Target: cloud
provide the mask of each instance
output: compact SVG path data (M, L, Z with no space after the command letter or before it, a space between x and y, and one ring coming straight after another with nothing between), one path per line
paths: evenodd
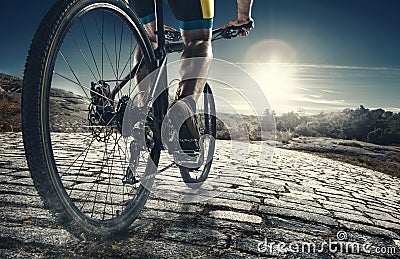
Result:
M364 70L383 71L400 71L400 68L382 67L372 67L352 66L342 66L338 65L320 64L292 64L289 66L304 68L311 68L330 69L335 69L340 70L338 69L345 70Z
M318 95L314 95L310 94L308 95L306 95L312 98L318 99L322 99L322 96Z
M382 107L383 110L387 111L391 111L396 113L400 113L400 107ZM377 107L376 109L378 109Z
M327 113L331 112L335 112L344 110L347 107L343 106L331 106L317 107L307 106L303 106L301 109L305 111L308 114L314 114L322 112L327 112Z
M400 73L400 68L388 67L374 67L352 66L335 65L329 64L306 64L284 63L272 63L266 62L262 63L240 62L239 63L235 63L236 65L241 66L253 65L260 66L275 64L280 64L278 65L283 66L297 68L307 68L314 69L318 68L323 69L332 69L351 70L364 70L385 71L399 71ZM320 76L316 76L317 79Z
M298 98L296 98L297 101L302 102L326 105L326 104L333 105L342 106L346 105L345 100L331 100L322 98L322 96L314 95L303 95L305 94L298 96Z
M343 92L330 90L326 89L319 89L320 91L328 93L339 94L343 94Z
M297 87L293 87L296 89L305 91L309 91L314 90L309 88L296 86Z
M295 89L305 91L307 92L312 91L317 92L319 91L323 93L338 94L343 94L344 92L332 90L330 89L311 88L309 87L310 88L300 86L296 86L298 87L295 87ZM318 97L321 97L319 94Z

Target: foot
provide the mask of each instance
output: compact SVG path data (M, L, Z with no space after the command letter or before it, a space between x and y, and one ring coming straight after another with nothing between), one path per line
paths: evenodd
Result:
M199 145L200 133L197 118L191 103L191 102L195 100L190 100L188 96L187 98L173 102L170 108L169 115L170 120L174 129L178 132L178 137L180 148L183 152L189 155L200 151Z

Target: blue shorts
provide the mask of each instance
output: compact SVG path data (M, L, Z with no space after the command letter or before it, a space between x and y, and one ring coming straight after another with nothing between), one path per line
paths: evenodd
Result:
M174 15L179 22L179 28L185 30L204 29L208 29L212 28L213 24L214 8L214 0L168 0L169 4ZM130 5L135 11L138 15L142 23L145 24L155 21L155 9L153 0L129 0Z

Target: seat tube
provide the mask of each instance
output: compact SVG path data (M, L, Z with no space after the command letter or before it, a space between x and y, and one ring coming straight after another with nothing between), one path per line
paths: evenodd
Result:
M168 108L168 90L167 75L166 66L161 66L166 62L165 42L164 23L163 4L163 0L154 0L156 15L157 46L155 53L157 59L158 67L162 69L159 71L160 75L157 87L160 91L157 96L153 105L154 115L156 119L155 123L159 124L156 128L161 130L161 125ZM161 131L156 134L156 140L162 142L161 137Z
M157 41L158 49L156 50L156 54L162 54L156 59L160 59L162 60L165 56L165 42L164 23L163 3L163 0L154 0L156 13L156 23L157 37Z

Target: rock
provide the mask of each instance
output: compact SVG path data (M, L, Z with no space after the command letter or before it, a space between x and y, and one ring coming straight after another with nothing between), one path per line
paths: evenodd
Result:
M51 89L50 114L50 119L53 130L62 131L76 131L76 125L87 125L89 101L83 97L62 89ZM17 132L22 130L20 113L21 111L21 103L22 79L4 74L0 74L0 132Z
M222 211L216 210L218 211L212 211L210 212L210 216L215 218L222 219L226 219L232 221L236 221L243 222L260 224L262 222L262 218L258 216L249 214L241 213L230 211Z
M8 92L21 93L22 89L22 79L12 76L6 74L0 73L0 89L4 90L4 92Z

